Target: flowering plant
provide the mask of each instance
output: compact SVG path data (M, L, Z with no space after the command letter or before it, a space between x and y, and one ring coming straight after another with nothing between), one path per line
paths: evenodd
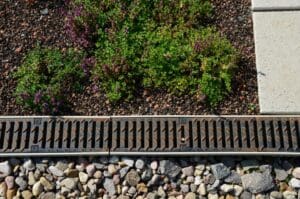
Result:
M28 54L23 63L15 74L15 78L17 78L16 94L17 98L17 102L24 105L37 113L52 114L58 114L62 109L67 107L67 95L75 89L79 90L82 82L85 77L85 73L80 65L83 54L70 49L66 53L61 53L58 49L42 48L39 46Z
M74 42L88 54L93 57L93 61L84 60L84 70L91 68L91 74L98 79L108 98L112 101L117 101L123 98L130 99L139 87L164 88L178 95L185 93L204 93L212 106L218 103L231 89L232 70L236 64L237 56L236 52L228 40L222 37L214 28L208 25L212 14L212 6L209 0L155 0L151 1L145 0L136 0L132 1L122 0L74 0L69 2L69 10L66 21L67 30Z

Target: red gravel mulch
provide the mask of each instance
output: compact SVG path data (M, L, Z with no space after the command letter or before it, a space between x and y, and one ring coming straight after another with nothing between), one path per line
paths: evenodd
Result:
M232 93L221 103L214 109L210 108L203 100L188 96L177 97L167 93L163 90L158 90L140 91L133 101L127 102L122 102L116 105L112 105L106 100L105 95L100 91L96 93L92 82L88 83L83 93L79 94L72 94L70 100L72 104L71 111L63 113L66 115L89 115L144 114L256 114L259 112L258 107L257 86L252 22L250 5L252 0L211 0L215 6L215 13L214 22L219 31L231 41L235 47L239 50L241 57L238 70L234 78L233 89ZM64 31L64 18L62 12L64 7L60 0L41 0L32 5L28 5L24 0L0 0L0 115L17 115L34 114L29 111L24 109L16 103L14 93L16 82L12 77L12 73L20 64L27 52L31 49L40 41L42 45L58 47L62 49L72 45ZM49 13L40 13L47 8Z

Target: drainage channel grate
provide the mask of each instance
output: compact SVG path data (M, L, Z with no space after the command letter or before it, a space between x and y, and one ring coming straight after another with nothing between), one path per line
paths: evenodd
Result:
M0 156L43 155L64 155L68 154L85 155L104 155L115 154L136 155L141 154L145 155L156 154L172 155L181 154L222 154L226 153L231 154L289 154L291 155L300 153L300 142L299 117L277 116L188 116L124 116L122 117L115 116L111 117L0 117Z

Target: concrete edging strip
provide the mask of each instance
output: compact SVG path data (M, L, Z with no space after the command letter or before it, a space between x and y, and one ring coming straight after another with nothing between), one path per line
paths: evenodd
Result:
M257 12L262 11L285 11L292 10L290 11L300 10L300 0L252 0L252 9L255 13L256 10Z

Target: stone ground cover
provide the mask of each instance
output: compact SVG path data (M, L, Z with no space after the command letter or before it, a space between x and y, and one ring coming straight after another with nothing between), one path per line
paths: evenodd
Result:
M238 70L233 79L233 90L218 106L213 108L208 106L203 100L193 98L189 95L184 95L179 97L171 94L165 94L166 90L160 89L137 91L137 95L129 102L122 101L114 105L108 101L102 91L98 91L93 81L86 84L83 89L83 93L74 93L70 95L71 109L63 112L65 114L98 115L125 114L210 114L214 113L219 114L253 114L258 112L257 102L256 73L254 62L254 55L251 14L250 5L250 0L238 1L225 1L211 0L214 8L213 22L216 26L219 32L230 40L232 44L236 47L241 55L241 59ZM41 41L45 45L57 47L61 49L65 49L72 45L64 29L64 16L62 11L64 7L61 1L39 1L31 6L22 1L1 1L0 10L1 19L0 26L1 41L0 44L1 68L0 79L0 114L30 114L34 112L26 110L16 103L16 98L13 94L16 86L16 82L12 74L20 65L23 58L36 44L37 41Z
M300 178L300 163L297 159L261 158L249 159L237 157L233 158L206 158L202 157L190 158L171 158L167 159L153 158L112 157L108 158L102 158L54 159L49 158L21 159L11 159L0 162L0 197L29 199L34 198L61 198L111 198L126 199L133 198L144 199L166 198L177 199L219 199L230 199L237 198L250 199L254 198L259 199L294 199L299 198Z

